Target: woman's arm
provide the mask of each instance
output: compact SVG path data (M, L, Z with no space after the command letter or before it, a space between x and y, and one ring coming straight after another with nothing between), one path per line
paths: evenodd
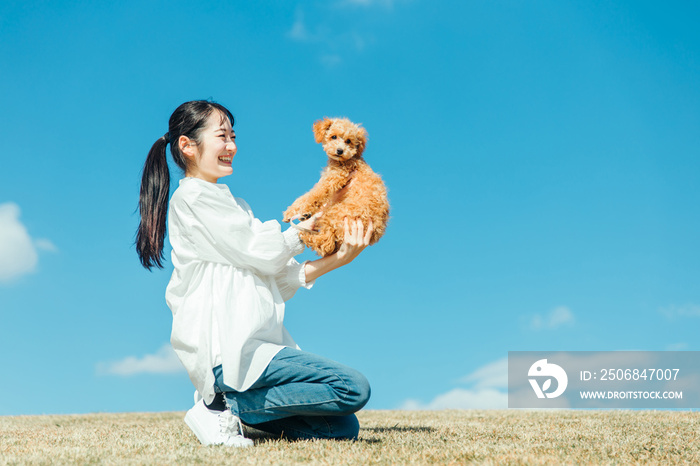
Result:
M197 182L190 180L175 192L170 202L170 210L169 214L171 241L173 233L182 236L182 243L186 246L182 253L196 259L220 263L228 263L263 276L275 275L283 271L290 258L302 252L304 247L296 230L291 229L283 232L278 222L272 221L263 223L253 217L247 205L241 200L237 200L224 191L205 181Z
M369 245L374 228L372 221L370 220L366 234L364 231L364 226L360 220L349 222L346 217L344 225L344 241L339 250L333 254L305 264L306 283L310 282L327 273L351 262Z

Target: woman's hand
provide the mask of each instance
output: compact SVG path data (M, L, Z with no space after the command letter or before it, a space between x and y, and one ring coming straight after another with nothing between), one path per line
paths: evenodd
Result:
M344 241L336 254L341 265L346 265L356 258L369 244L374 228L372 220L370 218L366 234L364 231L364 224L359 220L355 220L350 223L346 217L344 220Z
M374 229L371 219L365 233L364 226L360 220L356 220L350 221L346 218L344 222L344 242L336 253L311 262L306 263L304 269L307 283L312 281L328 272L351 262L369 245Z

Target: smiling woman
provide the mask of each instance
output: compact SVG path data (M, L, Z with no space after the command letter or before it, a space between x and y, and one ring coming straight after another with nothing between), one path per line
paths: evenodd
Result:
M199 141L195 141L182 134L177 141L181 151L189 161L186 176L202 179L211 183L216 183L219 178L232 174L232 162L237 150L235 142L235 133L232 128L232 120L224 114L217 115L211 114L207 124L200 134ZM191 162L196 159L196 163Z
M301 351L283 324L286 301L301 287L310 288L315 279L334 269L349 263L367 247L373 232L371 222L365 234L362 223L353 219L346 223L344 241L336 253L302 265L293 258L305 249L297 229L291 228L282 233L279 222L258 220L246 202L233 196L227 185L217 183L220 178L232 174L232 160L237 151L232 115L224 107L204 100L181 104L170 119L169 131L153 145L144 166L139 207L141 219L137 236L137 251L144 268L162 267L166 212L174 270L166 291L166 301L173 314L171 344L196 388L195 406L186 413L185 420L203 445L218 444L239 447L252 446L252 441L243 436L243 423L267 432L292 438L355 439L360 428L355 413L367 403L370 395L369 382L356 370L325 358ZM168 201L169 175L165 152L169 142L174 160L186 174ZM317 215L298 224L313 232Z

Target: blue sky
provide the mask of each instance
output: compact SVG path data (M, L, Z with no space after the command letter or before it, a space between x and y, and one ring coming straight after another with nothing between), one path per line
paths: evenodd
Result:
M700 55L699 6L693 2L611 1L486 1L364 0L233 2L186 1L42 2L30 1L0 4L0 133L3 143L0 191L0 400L0 415L21 414L186 410L191 406L192 386L168 349L171 315L163 296L172 268L150 273L140 266L133 245L141 168L151 144L166 131L169 114L183 101L209 97L229 107L235 115L238 148L232 176L222 180L247 201L260 219L280 219L283 209L315 183L326 158L311 134L311 123L324 116L345 116L364 124L370 135L365 159L382 175L390 191L392 218L385 238L348 266L320 279L312 291L300 290L287 307L286 325L301 347L359 368L373 384L372 409L504 406L507 351L696 350L700 315Z

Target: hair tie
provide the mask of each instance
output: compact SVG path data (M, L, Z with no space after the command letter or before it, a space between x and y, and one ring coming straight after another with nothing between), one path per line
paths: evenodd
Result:
M164 140L167 145L170 141L170 137L169 132L166 132L163 137Z

